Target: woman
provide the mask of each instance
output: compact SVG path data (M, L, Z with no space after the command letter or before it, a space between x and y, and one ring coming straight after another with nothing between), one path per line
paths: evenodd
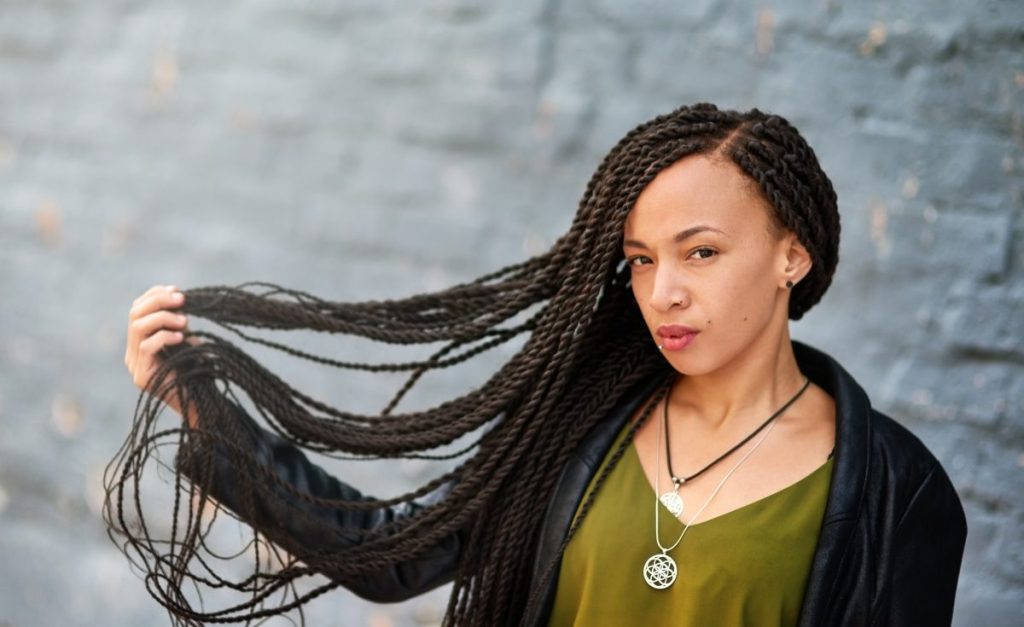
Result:
M183 597L183 578L210 584L209 570L188 567L202 546L203 526L191 517L165 556L126 524L121 495L158 437L148 404L111 476L108 521L147 562L154 596L182 620L239 619L288 610L338 584L378 602L399 601L454 580L445 623L454 625L735 624L780 625L949 625L966 534L963 507L945 471L916 436L871 406L863 389L831 356L789 337L788 325L821 300L838 261L839 219L833 187L800 133L777 114L725 111L703 102L659 116L631 130L605 157L588 185L571 229L548 253L444 292L385 302L332 303L294 292L297 304L228 288L147 291L131 307L126 362L137 386L160 397L188 419L177 462L190 495L211 497L296 559L279 571L232 584L254 596L251 609L302 574L324 573L332 582L272 609L199 613ZM409 383L379 416L357 416L311 402L216 336L183 344L177 308L226 324L339 331L391 342L451 342L426 362L389 366L414 371ZM439 479L395 500L371 499L312 464L298 448L394 458L431 450L486 425L473 456ZM429 411L392 415L393 406L424 370L467 359L475 349L445 360L444 356L474 340L490 337L489 345L528 331L527 344L484 387ZM242 386L274 429L265 429L210 382L216 380ZM497 326L540 301L546 305L517 328Z

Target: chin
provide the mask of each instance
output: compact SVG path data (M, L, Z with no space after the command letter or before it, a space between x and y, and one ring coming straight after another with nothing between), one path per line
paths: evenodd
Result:
M709 360L708 356L691 344L681 351L665 350L660 351L664 359L679 373L686 376L697 376L705 374L712 371L720 365L713 360Z
M690 376L694 377L704 375L714 371L716 368L705 363L699 363L689 359L681 358L674 359L670 358L667 360L678 373L684 376Z
M662 351L662 355L673 367L679 373L686 376L700 376L715 372L725 367L734 360L742 351L742 347L726 346L711 336L708 331L702 331L693 342L680 351Z

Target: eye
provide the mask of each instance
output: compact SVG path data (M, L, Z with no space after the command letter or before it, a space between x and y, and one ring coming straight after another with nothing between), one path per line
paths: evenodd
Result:
M706 247L700 247L702 248L695 249L691 255L697 254L699 259L707 259L713 256L719 254L714 249Z
M636 265L642 265L640 264L634 263L639 260L644 260L651 261L648 257L641 255L636 255L638 256L629 257L625 260L630 267L638 266Z

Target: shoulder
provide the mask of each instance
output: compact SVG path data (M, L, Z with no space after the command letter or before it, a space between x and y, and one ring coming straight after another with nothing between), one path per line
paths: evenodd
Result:
M934 521L935 517L944 518L950 523L961 521L963 527L965 516L961 501L953 483L942 464L920 438L907 427L881 411L871 408L870 475L873 491L888 493L889 506L895 511L897 526L909 520L913 511L924 511Z
M911 483L921 480L940 465L938 459L922 440L907 427L879 410L872 408L870 411L871 427L870 453L873 458L871 464L881 464Z
M802 370L818 377L835 402L837 412L841 413L847 424L841 431L848 435L855 435L854 447L858 456L865 455L869 472L876 469L911 483L921 480L934 468L939 465L937 458L918 436L907 427L875 407L872 399L866 390L838 359L819 349L794 341L793 346ZM868 438L865 444L861 439L862 433Z
M822 384L836 400L837 412L842 415L843 425L837 425L837 464L833 484L842 498L853 495L867 524L876 529L891 529L894 525L904 532L919 531L920 525L935 524L943 526L952 538L965 532L964 511L955 487L937 457L911 429L874 407L866 391L836 358L813 346L794 340L792 349L802 370Z

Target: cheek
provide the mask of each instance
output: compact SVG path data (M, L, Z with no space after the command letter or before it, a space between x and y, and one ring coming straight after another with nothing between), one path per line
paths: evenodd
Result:
M638 280L637 276L631 274L630 279L630 288L635 300L641 305L646 302L645 298L648 294L649 289L642 277Z
M631 289L634 300L641 313L643 318L649 326L652 322L652 313L648 306L650 293L648 288L642 280L641 282L631 281Z
M746 267L730 272L725 272L711 280L695 295L700 310L710 322L739 323L761 321L771 316L774 306L775 291L762 268ZM724 324L718 328L725 328Z
M643 289L636 281L631 281L631 290L635 301L640 309L646 317L646 309L644 305L647 301L644 297Z

